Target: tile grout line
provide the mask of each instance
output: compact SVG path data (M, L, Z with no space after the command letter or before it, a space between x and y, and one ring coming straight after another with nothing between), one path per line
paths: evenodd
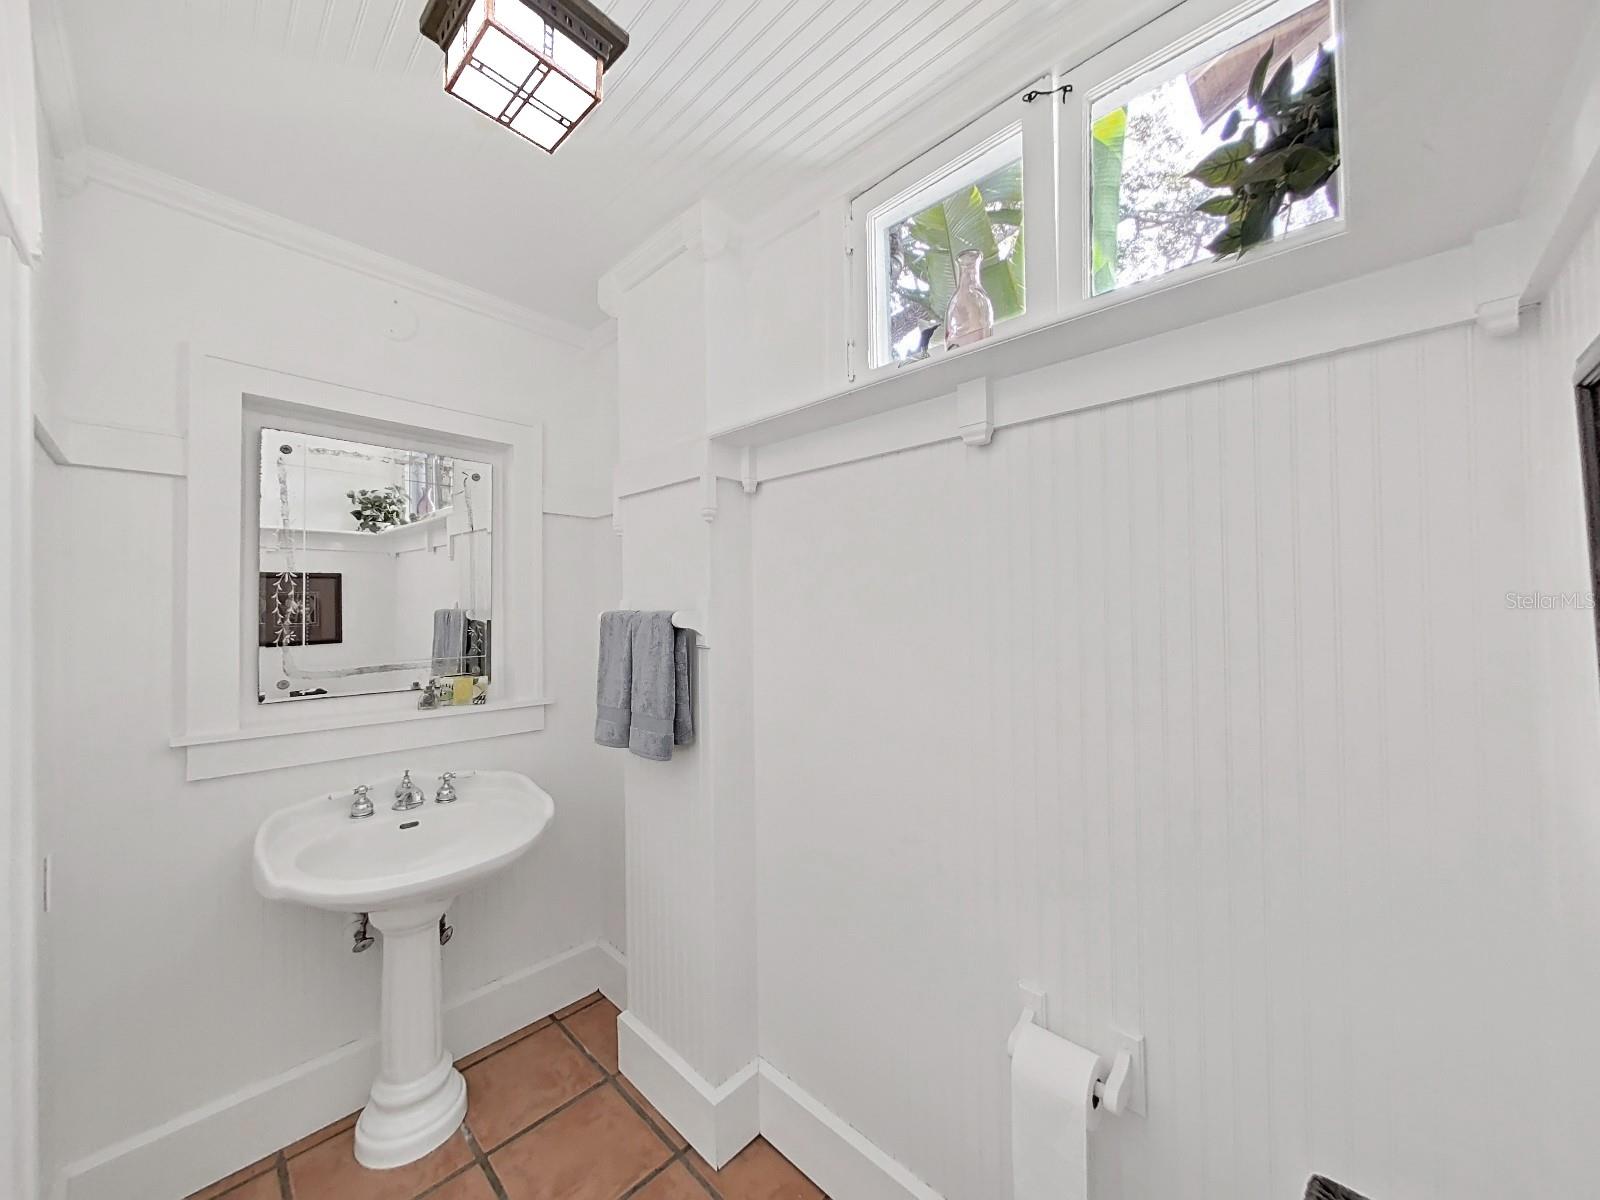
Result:
M640 1193L678 1161L678 1157L674 1154L665 1161L650 1171L643 1177L628 1187L618 1196L617 1200L631 1200Z
M605 1087L607 1080L602 1078L531 1123L517 1130L485 1150L486 1155L491 1155L503 1149L513 1141L535 1130L553 1118L563 1113L587 1097ZM469 1128L470 1116L463 1123L463 1128Z
M694 1181L698 1183L705 1192L717 1200L721 1200L720 1194L709 1181L703 1178L690 1159L687 1147L681 1154L681 1160L686 1170Z
M550 1014L531 1023L517 1036L480 1058L463 1056L468 1065L456 1067L463 1071L478 1066L551 1027L559 1028L564 1037L600 1074L600 1079L546 1114L486 1149L470 1127L470 1118L464 1119L461 1128L472 1154L472 1162L418 1193L414 1200L425 1200L476 1167L483 1171L497 1200L510 1200L489 1156L608 1085L668 1149L670 1157L623 1193L621 1200L634 1196L676 1163L682 1163L686 1172L714 1200L722 1200L720 1193L694 1168L687 1145L680 1149L674 1140L682 1135L651 1118L622 1085L620 1070L610 1071L565 1023L607 999L598 991L566 1012ZM275 1173L283 1200L295 1200L289 1172L289 1147L283 1147L273 1153L271 1166L250 1179L239 1182L232 1191L270 1172ZM300 1157L349 1130L350 1113L306 1137L327 1134L299 1148L293 1157Z
M694 1181L715 1200L722 1200L719 1192L700 1176L688 1159L688 1147L678 1148L675 1141L649 1116L620 1083L620 1068L615 1072L609 1071L567 1026L564 1017L556 1019L555 1023L573 1044L604 1076L605 1080L628 1106L667 1147L670 1153L669 1159L624 1193L621 1200L632 1197L675 1163L681 1162ZM597 1000L577 1011L586 1011ZM576 1012L567 1015L574 1016Z
M463 1128L477 1164L485 1176L492 1192L496 1200L509 1200L508 1195L489 1159L469 1125L464 1121Z

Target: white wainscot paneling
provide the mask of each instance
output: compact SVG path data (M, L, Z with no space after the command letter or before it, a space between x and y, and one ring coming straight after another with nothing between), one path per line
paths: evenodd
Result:
M1091 1153L1096 1199L1297 1197L1315 1169L1375 1196L1501 1196L1586 1188L1582 1138L1560 1160L1544 1153L1553 1104L1593 1121L1595 1102L1561 1074L1554 1037L1528 1032L1558 1010L1578 1025L1575 985L1552 997L1552 836L1534 713L1539 620L1507 609L1505 592L1582 573L1581 513L1572 494L1571 390L1540 393L1544 445L1562 470L1560 571L1531 571L1529 533L1550 515L1527 490L1528 448L1539 426L1522 398L1533 338L1494 339L1462 326L999 430L985 449L946 443L762 484L755 528L761 1058L942 1194L965 1199L1009 1194L1005 1035L1016 1016L1019 978L1044 984L1055 1031L1105 1050L1115 1027L1147 1037L1148 1117L1104 1122ZM1585 631L1578 721L1591 779L1596 726L1593 645ZM1593 884L1583 879L1569 902L1593 918Z

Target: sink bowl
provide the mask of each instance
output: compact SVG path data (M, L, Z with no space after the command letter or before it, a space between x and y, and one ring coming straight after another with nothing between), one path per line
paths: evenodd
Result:
M374 815L351 820L351 792L319 797L274 813L259 828L252 851L256 884L263 895L327 910L364 913L382 938L380 1069L355 1129L355 1158L370 1169L392 1169L423 1157L454 1134L467 1112L466 1084L443 1043L441 925L446 908L464 890L526 853L554 817L553 799L524 775L502 771L467 771L455 776L456 801L441 805L431 799L432 779L416 777L428 801L404 812L391 809L398 776L371 784Z
M259 827L253 851L257 889L265 896L341 912L368 912L408 901L448 899L525 853L553 818L552 797L521 774L503 771L460 772L455 782L459 799L449 804L427 803L408 812L390 809L398 776L373 783L374 816L350 820L350 793L319 797L274 813ZM428 779L418 779L427 793Z

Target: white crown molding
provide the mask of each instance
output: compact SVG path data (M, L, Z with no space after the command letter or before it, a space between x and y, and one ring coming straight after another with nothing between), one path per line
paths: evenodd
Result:
M85 184L85 152L87 148L76 76L66 32L56 0L34 0L34 55L38 94L46 130L56 163L54 173L56 186L61 195L72 195Z
M618 340L618 321L614 318L609 318L596 326L590 331L585 349L592 354L606 350L616 345Z
M622 296L685 252L702 262L710 261L733 248L735 227L728 215L711 202L703 200L671 220L602 276L597 290L599 306L612 318L620 317Z
M281 247L580 349L590 344L591 331L545 315L486 292L204 188L92 146L83 153L88 181L132 195Z

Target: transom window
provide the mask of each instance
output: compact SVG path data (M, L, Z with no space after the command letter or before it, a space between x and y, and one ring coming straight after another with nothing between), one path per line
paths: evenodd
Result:
M1270 144L1278 134L1277 101L1305 99L1315 71L1330 82L1336 38L1330 0L1280 0L1172 54L1157 66L1116 83L1091 101L1089 136L1089 289L1097 296L1239 250L1229 205L1237 204L1228 188L1233 181L1259 176L1259 188L1269 186ZM1338 177L1320 182L1324 162L1315 146L1306 148L1295 161L1307 167L1299 179L1314 185L1305 195L1291 189L1278 207L1260 214L1275 239L1339 215ZM1336 126L1328 159L1337 162Z
M993 306L996 325L1025 314L1023 154L1021 129L1014 126L872 211L868 219L873 268L871 305L873 366L912 361L943 345L943 322L956 283L959 257L966 250L979 251L981 283Z
M946 324L953 292L962 298L956 353L1090 313L1140 294L1211 273L1236 256L1252 262L1291 242L1317 256L1311 245L1344 231L1346 206L1339 104L1339 0L1185 0L1086 61L1049 71L850 199L844 233L849 292L841 317L845 382L879 378L949 352ZM1262 271L1263 291L1281 288L1284 270ZM1170 308L1199 313L1205 305L1190 302ZM988 327L980 285L995 321Z

